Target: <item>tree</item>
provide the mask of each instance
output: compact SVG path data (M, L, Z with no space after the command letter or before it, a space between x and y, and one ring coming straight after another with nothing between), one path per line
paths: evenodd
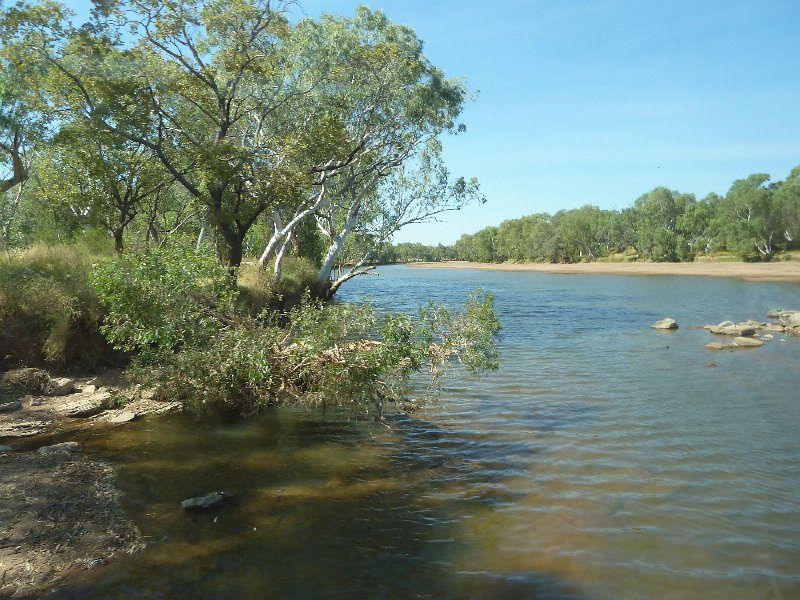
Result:
M123 253L123 234L133 219L144 209L144 204L169 185L170 179L143 144L131 142L120 136L87 130L85 122L63 125L49 150L46 163L40 175L41 196L54 204L66 205L77 215L81 215L87 224L99 227L113 236L116 253Z
M775 186L769 185L769 174L752 174L748 178L735 181L726 195L722 210L727 223L727 234L728 246L745 259L759 257L763 260L770 260L776 249L776 244L780 242L783 231L783 216L780 204L775 201Z
M305 70L305 76L315 79L314 89L305 97L304 120L323 134L324 143L315 149L319 160L311 165L312 186L291 205L279 205L273 215L273 235L259 260L263 267L275 256L275 273L280 276L281 249L291 241L294 229L307 218L314 218L329 244L319 272L319 281L325 284L349 236L359 231L362 240L371 239L376 246L386 242L395 231L411 223L424 222L447 210L456 210L469 201L481 201L476 182L457 179L451 182L440 157L439 134L460 131L455 122L467 95L462 83L448 79L422 55L422 44L410 28L391 23L382 12L360 7L353 20L325 15L320 22L305 20L299 24L292 40L316 59ZM329 283L332 294L344 281L360 273L371 252L367 251L345 275Z
M54 72L50 101L55 108L84 119L91 129L118 136L147 149L187 192L208 208L209 218L222 239L221 254L232 269L241 263L244 236L261 213L273 204L287 185L291 188L287 133L290 124L280 120L281 109L300 91L294 84L297 77L283 53L283 43L290 31L283 3L266 0L236 0L229 2L194 0L164 3L153 0L133 0L110 4L95 12L92 24L79 28L72 27L63 6L50 2L8 10L3 21L4 38L20 62L49 64Z

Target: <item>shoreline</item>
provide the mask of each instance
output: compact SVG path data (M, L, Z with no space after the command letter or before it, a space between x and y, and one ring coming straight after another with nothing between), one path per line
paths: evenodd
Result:
M792 261L768 263L722 263L708 262L674 263L635 262L623 263L598 262L565 264L541 263L481 263L461 261L448 261L446 262L427 262L405 263L409 266L416 268L472 269L515 272L537 272L558 274L649 276L693 276L737 278L750 281L800 283L800 261Z

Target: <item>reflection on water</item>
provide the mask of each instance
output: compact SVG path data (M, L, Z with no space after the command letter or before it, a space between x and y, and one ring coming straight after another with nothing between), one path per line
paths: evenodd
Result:
M422 297L454 302L479 283L494 291L503 326L503 364L500 371L480 380L466 377L453 381L441 400L415 419L395 414L383 424L353 422L337 415L279 410L245 422L207 424L181 416L131 424L85 442L116 465L125 494L125 507L151 543L145 552L115 562L88 586L66 590L60 597L112 598L389 597L562 598L800 598L800 402L800 340L776 341L754 351L712 354L702 348L709 334L688 326L730 319L760 318L770 307L800 307L800 286L686 278L637 278L393 269L346 292L350 300L369 290L378 306L412 309ZM184 514L179 507L181 499L219 489L237 493L234 504L206 513ZM672 334L653 332L648 325L664 315L676 318L683 328Z

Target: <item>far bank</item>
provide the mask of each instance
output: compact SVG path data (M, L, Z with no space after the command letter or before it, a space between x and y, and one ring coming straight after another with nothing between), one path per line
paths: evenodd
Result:
M423 268L478 269L500 271L538 272L558 274L634 275L645 276L696 276L737 278L752 281L785 282L800 283L800 261L793 261L766 263L746 263L706 262L677 263L637 262L617 263L597 262L566 264L540 263L481 263L462 261L446 261L444 262L429 262L407 263L412 267Z

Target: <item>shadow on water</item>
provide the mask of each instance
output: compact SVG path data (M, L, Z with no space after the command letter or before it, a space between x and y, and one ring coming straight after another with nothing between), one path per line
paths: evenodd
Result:
M122 504L148 541L148 548L139 554L119 557L84 582L62 590L52 598L284 598L581 598L578 590L554 574L531 571L499 571L481 567L482 541L464 533L463 525L474 516L490 514L516 500L501 481L509 465L486 449L491 441L478 434L462 435L427 421L400 415L389 418L386 424L358 423L336 416L277 410L246 422L205 425L182 416L138 423L109 435L86 438L84 444L116 467L124 495ZM235 501L223 508L189 514L179 509L182 498L222 489L236 494Z

